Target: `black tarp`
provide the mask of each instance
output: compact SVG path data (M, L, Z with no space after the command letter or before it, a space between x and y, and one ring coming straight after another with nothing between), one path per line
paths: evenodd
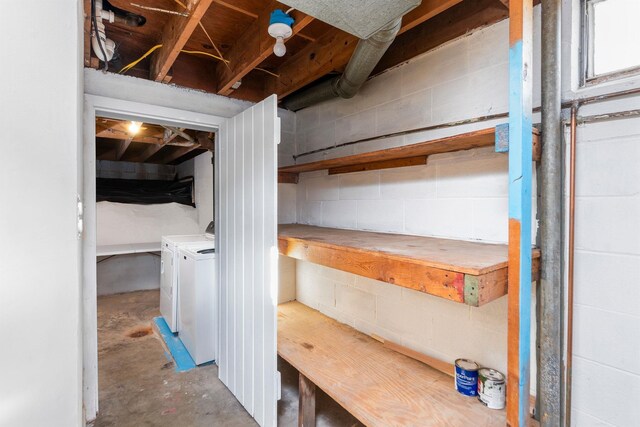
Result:
M96 201L105 201L136 204L155 204L170 203L174 202L195 207L193 196L193 178L189 177L177 181L116 179L102 178L96 178Z

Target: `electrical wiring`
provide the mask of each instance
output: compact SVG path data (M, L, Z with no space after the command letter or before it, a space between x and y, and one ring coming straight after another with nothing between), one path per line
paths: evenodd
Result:
M140 62L147 57L156 50L162 47L162 43L154 46L139 58L123 67L119 72L119 74L121 74L128 71Z
M287 15L291 12L295 10L296 9L292 7L290 8L285 12Z
M228 63L229 61L226 60L221 52L213 41L206 29L204 27L201 21L197 21L199 26L205 34L209 41L216 51L228 69L231 70L231 69ZM179 0L175 0L175 2L181 6L186 10L187 10L187 8L185 4L184 4Z
M162 44L158 44L149 49L147 52L137 59L123 67L119 72L119 74L125 73L134 67L140 62L146 58L152 53L163 46ZM203 55L211 57L217 60L223 61L227 64L229 61L219 56L207 52L195 50L182 50L179 52L183 53L195 55ZM279 75L268 70L262 68L256 67L255 69L266 73L275 77L279 77Z

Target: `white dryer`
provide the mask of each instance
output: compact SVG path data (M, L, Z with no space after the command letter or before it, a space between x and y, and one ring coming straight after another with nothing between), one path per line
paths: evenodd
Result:
M172 333L179 332L178 294L179 282L178 270L179 268L178 248L183 245L201 242L214 242L214 235L208 232L212 226L207 229L207 233L192 235L170 235L162 237L161 248L161 275L160 298L160 312L167 323Z
M196 364L199 365L216 359L216 355L218 339L217 334L218 292L217 288L215 247L214 242L185 245L179 247L179 294L178 298L179 326L179 337Z

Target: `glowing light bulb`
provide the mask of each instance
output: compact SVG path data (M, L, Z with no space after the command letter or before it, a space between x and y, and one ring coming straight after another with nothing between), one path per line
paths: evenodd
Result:
M142 122L133 121L132 120L128 126L128 131L131 135L135 135L140 131L142 124Z
M273 51L276 56L281 57L285 55L286 51L286 47L284 43L284 41L282 37L276 37L276 42L273 48Z

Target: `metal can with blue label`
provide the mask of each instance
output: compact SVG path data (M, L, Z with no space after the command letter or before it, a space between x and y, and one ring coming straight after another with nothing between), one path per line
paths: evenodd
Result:
M460 393L466 396L477 396L478 378L478 371L479 367L476 362L466 359L457 359L455 362L455 389Z

